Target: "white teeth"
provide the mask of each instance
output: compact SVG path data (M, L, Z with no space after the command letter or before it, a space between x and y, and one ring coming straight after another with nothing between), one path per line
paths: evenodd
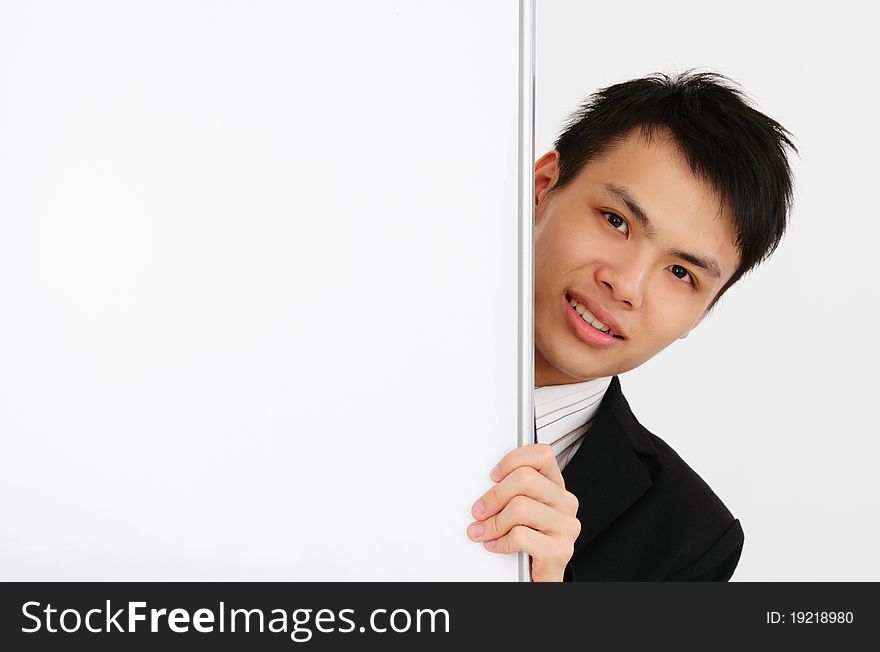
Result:
M586 322L591 324L595 328L604 332L610 332L610 327L599 320L582 305L577 302L573 299L568 300L572 306L581 316Z
M606 325L597 319L594 318L591 323L596 328L600 330L606 331L606 332L610 330L610 327Z

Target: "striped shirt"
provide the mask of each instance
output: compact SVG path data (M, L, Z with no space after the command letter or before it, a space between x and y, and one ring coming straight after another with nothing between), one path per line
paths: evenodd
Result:
M560 470L564 469L579 447L595 416L598 411L603 397L613 377L609 376L576 383L539 387L535 388L536 443L542 443L552 445Z

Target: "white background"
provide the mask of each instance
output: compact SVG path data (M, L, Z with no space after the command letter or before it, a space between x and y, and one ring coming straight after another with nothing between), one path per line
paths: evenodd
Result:
M491 486L488 471L516 443L518 7L514 2L126 2L28 2L0 4L0 486L0 579L170 580L277 579L517 579L516 555L493 554L465 537L472 503Z
M710 485L742 523L746 542L734 580L880 580L880 498L875 471L880 445L875 417L877 384L874 374L879 361L876 273L880 222L873 197L880 174L880 135L875 125L880 96L875 73L880 54L876 33L876 11L872 4L848 0L836 3L746 2L729 5L692 1L598 3L573 0L537 0L536 158L550 149L567 116L595 89L655 72L676 73L692 68L719 72L739 83L760 109L792 131L801 156L791 159L796 177L795 204L789 232L774 256L731 288L712 313L687 339L678 341L644 366L621 376L622 388L641 423L673 446Z

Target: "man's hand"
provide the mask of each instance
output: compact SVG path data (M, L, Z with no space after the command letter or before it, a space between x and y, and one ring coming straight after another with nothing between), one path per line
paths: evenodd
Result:
M479 520L468 525L468 536L474 541L483 542L485 549L499 553L524 552L532 556L531 574L533 581L562 581L565 568L573 553L573 546L582 526L577 518L578 501L575 495L566 491L563 478L551 446L544 444L535 444L516 448L506 455L490 473L490 478L497 483L473 504L472 515Z

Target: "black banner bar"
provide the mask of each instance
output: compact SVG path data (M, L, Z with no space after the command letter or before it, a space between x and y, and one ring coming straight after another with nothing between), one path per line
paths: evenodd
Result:
M725 649L758 642L769 645L854 649L858 642L878 638L878 583L564 583L556 584L476 583L71 583L7 583L0 585L0 641L4 650L88 649L93 650L159 649L163 650L236 649L384 649L449 649L453 646L473 644L514 649L607 645L626 650L637 644L668 644L678 649Z

